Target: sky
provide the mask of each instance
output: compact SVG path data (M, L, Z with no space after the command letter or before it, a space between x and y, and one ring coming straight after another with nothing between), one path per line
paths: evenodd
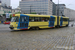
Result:
M69 8L75 10L75 0L59 0L59 4L65 4L67 8ZM54 3L58 4L58 0L53 0Z
M19 1L22 1L20 0L11 0L11 4L12 8L17 8L19 5Z
M75 10L75 0L59 0L60 5L61 4L65 4L67 8L69 8ZM19 5L19 1L22 1L20 0L11 0L11 4L12 8L17 8ZM53 0L54 3L58 4L58 0Z

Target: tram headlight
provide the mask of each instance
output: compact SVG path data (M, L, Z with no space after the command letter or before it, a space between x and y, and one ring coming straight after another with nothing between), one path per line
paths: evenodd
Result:
M13 25L10 25L10 27L13 27Z

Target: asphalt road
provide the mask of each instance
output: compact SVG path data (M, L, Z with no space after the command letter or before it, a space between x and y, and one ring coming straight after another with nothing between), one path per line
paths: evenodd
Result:
M58 28L50 29L35 30L31 30L17 31L13 31L9 29L9 25L0 24L0 50L75 50L74 48L75 46L74 47L75 42L74 38L75 39L74 35L75 37L75 26L71 27L71 24L75 22L71 22L69 26L69 27Z

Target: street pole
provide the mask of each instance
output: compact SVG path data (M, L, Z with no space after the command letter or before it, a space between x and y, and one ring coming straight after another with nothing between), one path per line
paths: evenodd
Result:
M59 27L59 0L58 0L57 11L57 27Z
M31 4L30 6L30 15L31 13Z

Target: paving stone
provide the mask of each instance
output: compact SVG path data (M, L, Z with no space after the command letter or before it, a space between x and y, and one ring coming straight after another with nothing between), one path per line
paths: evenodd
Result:
M73 27L65 27L61 28L49 29L37 30L33 30L19 31L10 31L12 30L8 29L8 25L0 25L0 29L1 27L0 32L0 50L6 49L11 50L75 50L74 46L75 48L75 42L74 44L75 40L74 41L75 38L74 36L75 36L74 34L75 32L75 26Z

